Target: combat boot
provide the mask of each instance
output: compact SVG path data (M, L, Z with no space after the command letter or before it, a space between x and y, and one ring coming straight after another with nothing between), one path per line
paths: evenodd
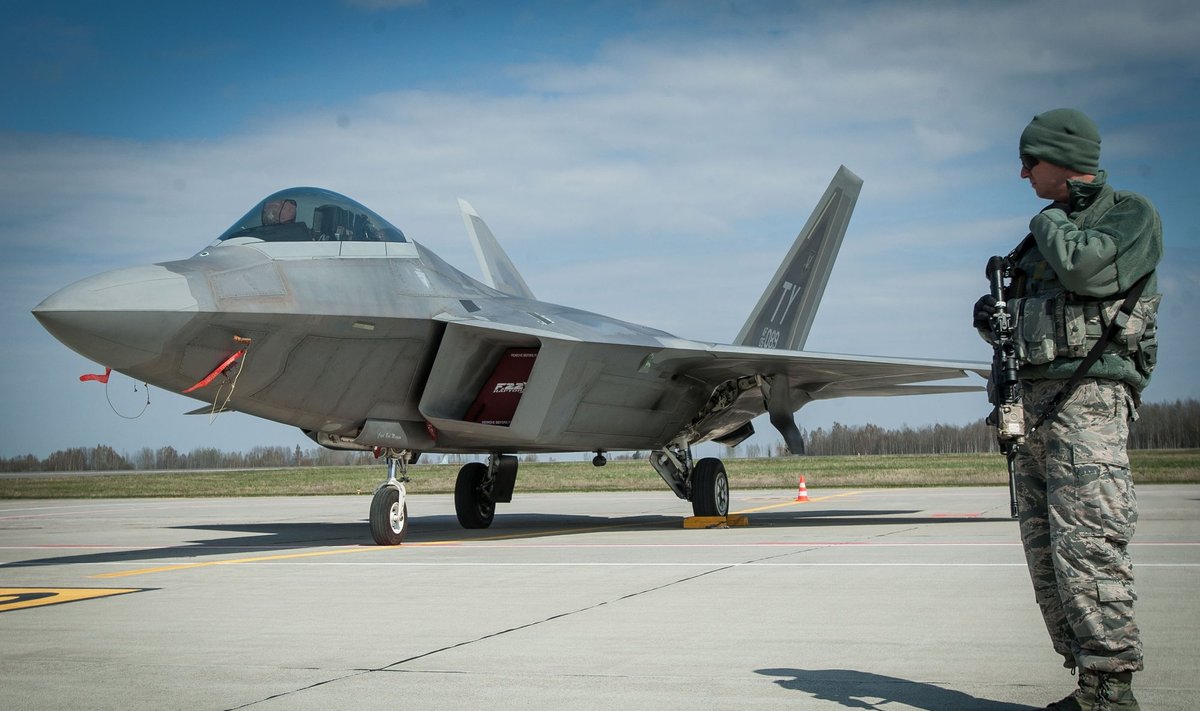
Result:
M1061 700L1044 707L1043 711L1090 711L1095 708L1096 690L1099 680L1085 672L1080 674L1077 690ZM1073 676L1076 669L1072 669Z
M1114 711L1140 711L1139 705L1133 694L1131 686L1132 672L1108 673L1083 672L1084 674L1094 673L1098 678L1096 694L1097 702L1095 708Z
M1110 673L1081 670L1078 688L1069 696L1046 707L1044 711L1141 711L1138 703L1134 697L1131 688L1132 672Z

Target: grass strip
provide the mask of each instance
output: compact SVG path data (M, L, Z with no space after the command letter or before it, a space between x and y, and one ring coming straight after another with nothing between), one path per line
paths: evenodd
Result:
M39 474L0 478L0 498L50 498L229 497L371 494L386 475L382 464L377 467L315 467L242 471L58 475ZM794 488L802 474L808 486L837 487L1005 486L1007 477L1005 461L999 454L799 457L725 460L731 488L738 490ZM645 460L612 460L604 468L595 468L588 462L522 462L517 481L517 492L625 491L658 490L666 486ZM1130 456L1136 484L1200 483L1200 450L1133 450ZM410 467L409 493L453 493L459 465L421 464Z

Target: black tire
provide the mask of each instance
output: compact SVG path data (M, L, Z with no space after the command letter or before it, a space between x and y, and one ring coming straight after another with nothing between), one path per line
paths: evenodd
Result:
M477 462L464 465L458 473L455 490L455 506L457 518L464 529L481 529L488 528L494 519L495 505L489 493L484 491L483 484L488 472L487 465Z
M693 511L696 516L724 516L728 515L729 494L728 477L722 462L716 458L704 458L697 463L692 475L692 497Z
M377 490L373 498L370 510L370 525L372 536L376 544L393 546L400 545L406 536L408 527L407 504L400 505L399 498L399 491L393 486L384 486Z

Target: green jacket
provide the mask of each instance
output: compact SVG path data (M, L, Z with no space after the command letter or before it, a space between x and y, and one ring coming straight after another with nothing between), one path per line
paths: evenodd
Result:
M1105 171L1100 170L1093 182L1069 181L1069 204L1053 203L1030 221L1030 236L1016 252L1016 267L1008 298L1037 297L1065 290L1072 298L1122 300L1131 286L1147 273L1151 275L1142 293L1144 298L1158 293L1155 271L1163 252L1161 221L1155 208L1146 198L1131 192L1116 191L1107 184ZM1131 356L1105 352L1086 374L1090 377L1124 381L1140 392L1149 380L1148 367L1139 369ZM1040 365L1023 365L1020 370L1021 380L1070 379L1083 359L1060 357ZM1148 353L1151 368L1155 354Z

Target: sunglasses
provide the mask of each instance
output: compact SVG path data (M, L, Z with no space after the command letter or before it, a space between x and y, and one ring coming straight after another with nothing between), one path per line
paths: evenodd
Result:
M1024 170L1029 171L1040 162L1039 158L1024 154L1020 155L1021 164Z

